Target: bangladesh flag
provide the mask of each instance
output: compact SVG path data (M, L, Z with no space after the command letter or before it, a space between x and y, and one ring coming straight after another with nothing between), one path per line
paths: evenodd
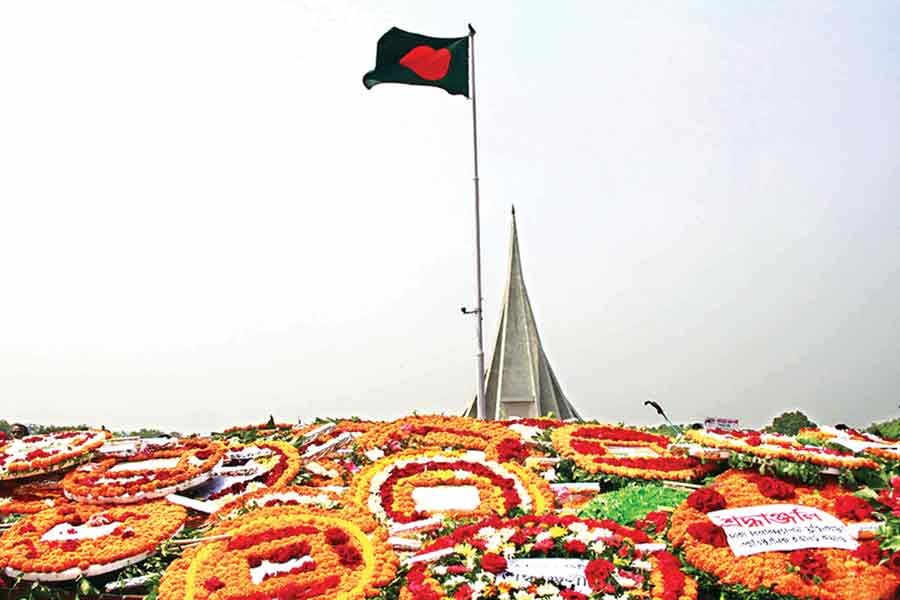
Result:
M469 96L468 73L469 68L468 61L469 38L434 38L404 31L397 28L392 28L379 39L377 46L376 67L363 77L363 84L369 89L380 83L396 83L433 86L442 88L449 93Z

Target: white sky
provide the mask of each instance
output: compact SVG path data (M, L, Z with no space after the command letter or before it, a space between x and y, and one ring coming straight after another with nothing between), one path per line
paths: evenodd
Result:
M374 65L376 39L392 25L434 36L464 35L469 21L477 28L487 354L492 350L506 268L510 203L517 207L525 274L546 351L569 399L587 416L638 423L657 422L641 402L654 397L678 420L731 415L757 426L783 410L799 407L824 422L864 423L896 414L900 392L900 5L894 2L689 3L531 2L163 1L0 2L0 419L208 430L242 422L333 415L391 418L413 410L459 412L474 394L474 326L458 309L474 302L470 104L436 89L383 85L366 92L360 77Z

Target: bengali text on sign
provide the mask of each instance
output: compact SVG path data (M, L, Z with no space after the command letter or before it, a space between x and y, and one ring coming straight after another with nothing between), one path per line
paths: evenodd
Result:
M810 548L836 548L854 550L858 545L852 533L844 523L832 515L812 507L788 504L777 504L721 510L708 513L710 520L724 529L729 546L736 556L746 556L769 551L786 551Z

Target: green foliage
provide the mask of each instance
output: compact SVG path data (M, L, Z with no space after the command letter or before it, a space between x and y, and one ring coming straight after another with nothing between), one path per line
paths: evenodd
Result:
M805 414L800 411L794 411L790 412L786 412L774 418L772 424L763 430L770 433L780 433L786 435L795 436L802 428L813 428L817 426L816 423L812 422Z
M732 452L729 458L729 466L736 469L747 470L756 470L765 475L772 475L782 478L793 479L807 485L817 485L821 480L821 473L824 468L808 463L796 462L780 459L770 459L736 452Z
M617 490L599 495L579 511L579 516L588 518L601 519L610 519L622 524L629 525L635 521L643 518L650 512L663 508L675 508L689 495L689 491L672 489L655 483L647 484L634 483Z
M900 418L878 423L874 423L867 428L868 432L889 440L896 440L900 439Z

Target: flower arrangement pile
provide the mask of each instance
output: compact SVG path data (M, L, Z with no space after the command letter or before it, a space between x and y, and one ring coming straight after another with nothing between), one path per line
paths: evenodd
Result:
M295 447L285 442L275 441L260 441L249 445L240 444L230 447L221 462L213 469L213 475L224 481L225 485L210 495L209 499L223 505L246 493L267 488L279 488L290 484L299 473L301 466L300 454Z
M81 431L69 431L30 436L24 438L0 441L0 480L24 478L67 469L79 463L90 459L92 453L104 444L110 433L99 430L85 430Z
M14 485L9 482L0 485L0 516L32 514L69 502L65 499L59 479L45 479L43 480L32 480Z
M292 600L333 599L359 600L375 595L395 578L399 561L387 542L387 532L372 519L355 513L319 513L299 511L291 507L275 507L256 510L236 519L223 522L210 532L210 540L188 550L166 570L159 588L159 600Z
M116 503L134 503L162 497L174 492L197 486L211 477L213 469L224 456L225 448L221 443L203 439L186 439L175 445L159 449L151 447L125 459L119 460L112 458L89 463L69 473L63 480L64 493L69 498L78 502L93 504Z
M554 509L554 498L548 484L534 473L514 463L501 463L470 456L464 453L438 450L408 450L383 458L362 470L354 479L349 495L355 503L368 508L379 520L394 525L422 520L438 514L451 518L474 518L492 515L507 515L515 511L542 514Z
M797 485L753 472L731 470L721 475L709 486L693 492L673 515L668 537L687 562L712 582L724 588L729 598L757 597L751 594L766 592L769 598L836 600L851 598L859 600L886 600L893 597L900 586L900 577L882 563L882 554L875 540L860 543L856 550L822 548L764 552L738 558L728 545L725 531L708 517L708 513L718 510L786 503L817 508L850 523L870 520L874 514L871 505L833 482L816 487Z
M693 600L697 598L697 586L694 580L683 573L678 559L666 551L657 549L643 532L624 527L612 521L600 521L549 515L506 519L493 517L474 524L457 527L453 532L438 539L417 554L400 591L400 600L465 600L513 598L517 600L586 600L590 598L650 598L654 600Z
M556 428L551 435L554 447L562 457L573 461L578 468L592 475L609 475L622 478L633 479L691 481L699 479L716 469L718 465L713 461L704 461L694 457L677 455L669 451L670 440L663 436L623 427L577 423Z
M274 489L262 489L242 495L220 507L215 514L215 519L233 519L255 509L283 506L289 506L299 508L314 508L326 510L341 509L347 502L343 493L326 489L304 486L291 486Z
M802 444L792 437L778 434L761 433L756 431L689 430L686 435L688 439L704 446L728 450L738 455L737 460L742 456L751 458L748 465L759 464L759 460L754 461L753 458L765 461L778 461L808 464L820 470L825 469L878 469L878 463L867 457L854 455L851 451L834 448ZM799 476L799 473L789 472L785 475ZM731 463L735 465L735 454ZM739 463L734 466L745 466Z
M410 416L376 426L356 440L360 451L390 454L409 448L431 448L481 451L486 453L487 459L500 461L523 460L528 454L523 445L518 434L498 422L475 420L463 417L433 416Z
M0 565L8 576L28 580L57 581L72 580L84 575L98 575L115 570L145 558L183 527L187 515L184 508L162 501L127 507L104 507L85 505L67 505L43 511L20 520L0 538Z

